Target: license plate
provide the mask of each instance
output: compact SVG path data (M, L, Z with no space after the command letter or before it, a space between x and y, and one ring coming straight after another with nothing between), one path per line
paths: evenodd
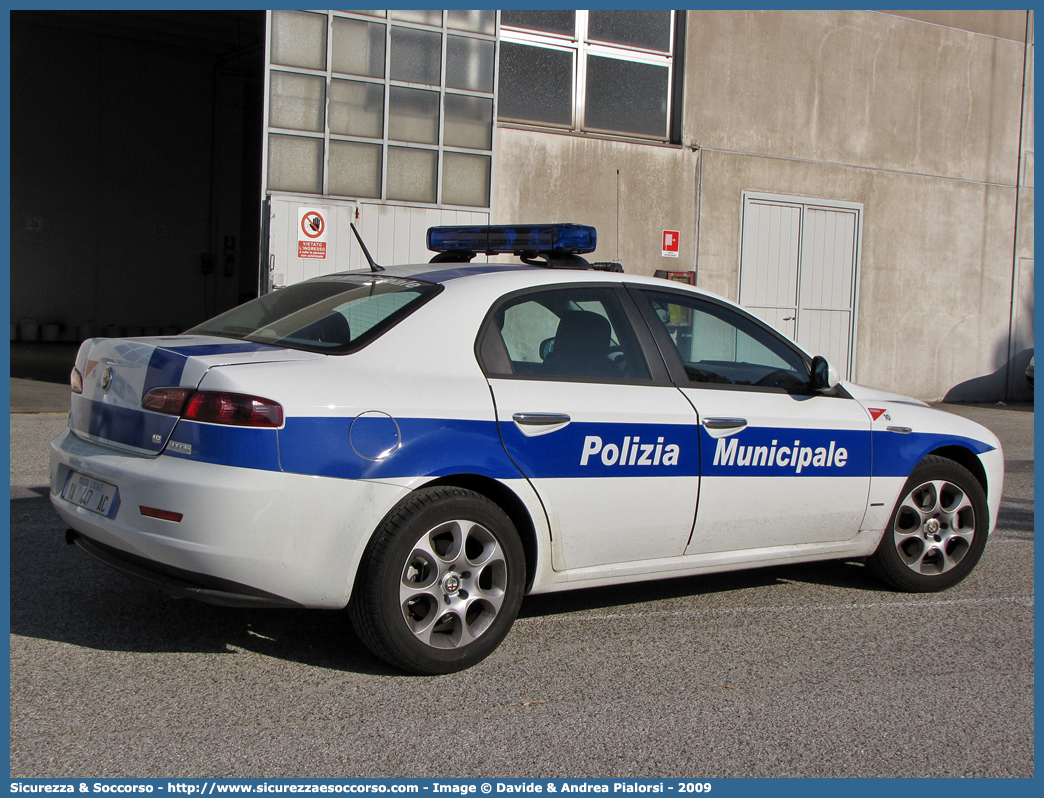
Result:
M63 499L90 511L104 516L110 519L114 518L120 503L119 494L117 486L97 480L75 471L70 471L61 494Z

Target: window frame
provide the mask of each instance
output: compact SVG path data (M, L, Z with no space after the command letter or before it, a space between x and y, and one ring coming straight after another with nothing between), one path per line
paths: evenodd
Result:
M547 284L514 291L499 297L491 306L479 328L474 348L477 361L487 379L505 379L556 383L563 382L652 386L672 386L674 383L661 356L659 347L650 334L649 328L632 296L619 283L595 282L578 282L574 283ZM630 327L650 376L642 378L591 376L584 377L563 375L519 374L512 370L510 358L495 319L497 313L504 305L529 295L560 291L609 289L618 302Z
M571 51L574 55L572 125L565 126L514 118L496 118L499 123L612 137L671 143L676 137L675 106L680 104L680 87L675 73L681 64L682 39L679 35L679 27L685 24L685 13L671 10L668 52L660 51L628 45L615 44L589 39L590 20L589 11L577 9L572 36L506 26L501 21L499 41L546 49ZM586 121L586 97L588 61L589 56L667 67L666 89L667 101L663 134L655 136L623 131L589 127Z

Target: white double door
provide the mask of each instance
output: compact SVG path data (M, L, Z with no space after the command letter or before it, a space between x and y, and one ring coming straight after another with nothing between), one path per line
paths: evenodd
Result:
M861 204L833 202L748 193L744 195L743 228L740 274L739 301L741 305L810 352L825 356L839 373L849 379L853 377L858 264L862 208Z

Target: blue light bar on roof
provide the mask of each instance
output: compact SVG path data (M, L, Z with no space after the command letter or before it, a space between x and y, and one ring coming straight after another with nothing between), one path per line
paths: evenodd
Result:
M484 254L553 252L577 254L593 252L596 248L596 230L593 226L574 224L548 224L544 225L506 225L451 227L430 227L427 232L427 248L435 252L471 252Z

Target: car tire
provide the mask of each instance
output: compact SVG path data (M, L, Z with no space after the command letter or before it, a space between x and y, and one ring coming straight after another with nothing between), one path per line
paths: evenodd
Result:
M442 674L466 669L486 658L506 636L517 615L523 596L526 570L524 551L512 521L496 504L478 493L454 487L437 487L415 491L388 514L372 538L361 560L348 612L358 635L374 654L400 669L419 674Z
M925 458L913 471L904 486L878 548L866 563L874 574L893 587L908 592L932 592L945 589L963 580L979 561L987 541L989 525L989 511L985 493L979 482L966 468L951 460L933 455Z

